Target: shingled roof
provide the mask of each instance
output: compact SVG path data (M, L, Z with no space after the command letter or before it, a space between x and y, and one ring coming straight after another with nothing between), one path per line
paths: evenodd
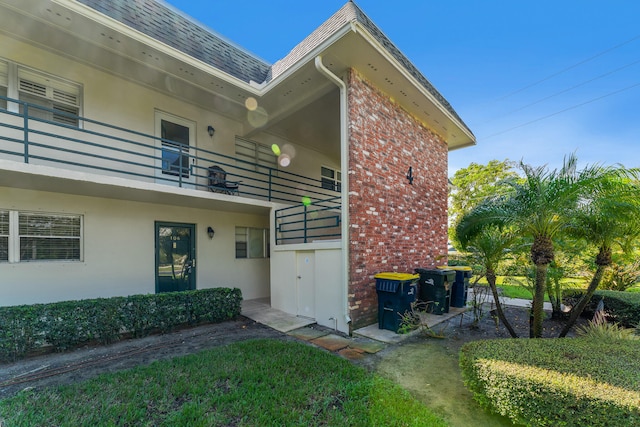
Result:
M427 91L433 95L438 102L464 126L467 127L449 103L411 62L370 19L354 2L350 1L300 43L284 58L276 62L271 68L270 78L275 78L332 35L340 28L351 22L358 22L412 75Z
M270 64L227 41L210 30L198 24L161 3L154 0L76 0L122 23L172 47L245 82L253 81L261 83L266 80L270 70Z
M449 103L411 62L367 16L354 2L350 1L294 48L282 59L271 65L219 36L211 30L199 24L162 3L154 0L76 0L114 19L245 82L265 83L274 79L335 33L339 29L352 22L357 22L369 32L381 46L389 52L393 58L453 116L468 130L465 124Z

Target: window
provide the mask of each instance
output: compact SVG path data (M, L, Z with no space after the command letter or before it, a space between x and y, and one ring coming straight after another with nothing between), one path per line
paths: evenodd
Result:
M7 100L3 98L8 96L8 65L5 61L0 61L0 109L5 109L6 111L7 105Z
M82 215L69 215L29 212L7 211L0 211L0 261L17 262L40 261L81 261L82 229Z
M330 167L322 166L321 169L321 188L339 192L341 191L341 172Z
M9 211L0 211L0 262L6 262L10 259L8 257L9 239Z
M239 160L254 163L256 166L256 171L268 173L268 168L276 170L278 165L277 157L269 146L252 141L236 137L235 145L236 157ZM249 167L246 163L241 162L239 166L244 167Z
M236 258L267 258L270 256L269 233L268 229L241 227L236 227L235 237L236 235Z
M81 86L79 85L45 73L23 67L15 63L0 59L0 97L7 97L34 104L29 109L29 116L40 119L51 121L56 123L78 127L81 108ZM0 98L0 109L8 109L14 112L24 114L24 108L22 104L8 103L6 99Z
M39 73L21 68L18 69L18 86L19 100L38 105L44 108L30 107L29 114L32 117L78 127L79 123L78 117L79 113L79 102L80 88L76 85L70 84L58 79ZM21 104L20 113L23 113Z

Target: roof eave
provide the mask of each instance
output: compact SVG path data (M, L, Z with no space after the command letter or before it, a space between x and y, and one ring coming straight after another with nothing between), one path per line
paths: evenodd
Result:
M246 82L236 77L183 52L178 49L160 41L98 11L91 7L73 0L54 0L60 5L84 16L87 18L106 26L116 32L146 45L171 57L185 64L207 73L225 82L256 95L260 93L260 88L250 82Z
M370 45L376 49L378 53L386 58L404 78L432 104L436 106L442 114L446 116L450 121L456 125L457 129L466 135L469 141L463 141L450 149L456 149L465 147L475 145L476 139L474 135L469 128L456 117L444 106L436 99L434 95L430 92L413 76L409 73L407 69L380 44L377 40L367 29L357 21L352 24L353 29L367 41Z

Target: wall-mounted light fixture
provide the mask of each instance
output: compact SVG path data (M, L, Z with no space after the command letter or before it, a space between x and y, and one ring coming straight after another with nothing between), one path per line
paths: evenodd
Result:
M412 167L409 167L406 177L408 180L410 185L412 185L414 177L413 178Z
M213 126L212 125L208 125L207 130L208 133L210 137L213 137L215 130Z
M214 230L210 225L207 229L208 238L213 239L215 232Z

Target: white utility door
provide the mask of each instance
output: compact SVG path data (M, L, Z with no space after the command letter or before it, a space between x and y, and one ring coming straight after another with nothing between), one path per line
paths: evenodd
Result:
M312 251L297 252L297 278L296 282L297 300L297 315L313 319L315 319L315 253Z
M195 169L195 122L159 111L155 111L155 130L157 150L154 155L155 159L155 168L156 183L194 188L196 170Z

